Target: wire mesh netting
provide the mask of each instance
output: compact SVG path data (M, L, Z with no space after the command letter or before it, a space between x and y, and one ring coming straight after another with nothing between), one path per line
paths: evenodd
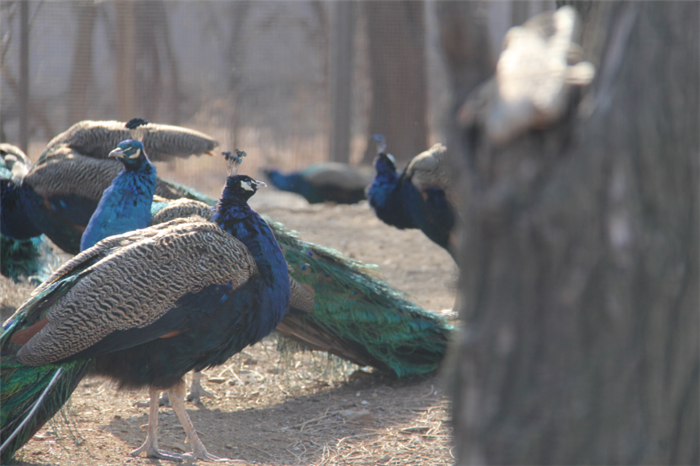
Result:
M223 151L238 147L252 154L247 167L252 173L264 165L294 170L327 159L370 164L369 136L376 132L389 133L390 149L404 161L443 137L444 114L451 105L447 74L442 63L435 9L440 2L277 1L273 2L167 1L4 1L0 2L0 28L2 32L0 106L0 140L25 146L31 159L36 160L48 140L82 119L117 119L125 121L137 115L154 122L177 124L204 131L219 140ZM215 195L223 179L220 160L204 158L171 162L158 168L165 175ZM492 20L508 14L487 16L497 37L510 23L497 24ZM536 2L531 2L530 11L541 8Z

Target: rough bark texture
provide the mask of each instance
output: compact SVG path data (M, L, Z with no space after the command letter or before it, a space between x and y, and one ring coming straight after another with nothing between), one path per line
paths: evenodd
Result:
M586 58L597 64L597 79L572 104L573 111L554 127L528 133L499 149L489 145L478 127L463 128L460 164L463 170L460 290L464 330L456 346L454 387L455 451L461 464L699 464L699 399L698 192L698 84L699 4L694 2L575 2L586 21L583 42Z
M400 161L406 162L427 148L427 89L425 55L425 45L424 6L422 1L368 1L361 4L367 19L372 88L372 101L369 125L369 134L380 133L387 138L389 151ZM363 159L363 163L371 163L377 153L373 143L368 145Z

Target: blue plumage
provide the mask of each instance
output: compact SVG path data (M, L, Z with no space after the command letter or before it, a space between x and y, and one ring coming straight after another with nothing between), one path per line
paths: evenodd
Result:
M314 164L298 172L282 173L275 169L267 169L263 171L273 185L280 190L301 194L309 203L335 202L341 204L353 204L365 199L365 189L371 180L369 176L359 168L346 164L331 162L323 162Z
M143 145L139 141L127 140L120 143L108 156L120 159L124 165L124 169L115 179L110 187L106 189L81 239L81 250L88 249L105 237L130 231L148 226L151 218L151 205L155 191L157 179L155 168L146 155Z
M194 457L213 460L189 425L181 396L182 377L187 371L219 365L246 346L255 343L274 330L289 306L290 286L286 262L269 226L246 203L261 184L248 176L229 176L214 218L221 229L210 223L178 220L155 227L112 237L85 251L57 271L7 323L1 336L3 364L2 383L2 440L7 438L6 426L14 426L41 391L27 367L36 366L37 375L63 368L60 396L50 397L52 404L36 414L36 419L1 456L5 460L46 421L67 398L88 366L96 373L115 379L121 387L150 386L152 411L158 390L167 388L171 393L170 399L194 447ZM157 450L157 416L149 420L149 431L145 446L135 451L162 458L174 457ZM19 386L31 384L33 394L28 400ZM42 386L47 387L49 377L41 375Z
M50 275L50 268L57 265L60 261L51 249L46 238L34 225L28 215L24 204L26 195L23 191L28 189L22 185L22 180L29 169L30 161L18 147L5 143L0 143L0 273L16 281L22 278L28 278L33 281L42 281Z
M368 199L378 218L390 225L400 229L419 229L431 240L451 253L450 246L450 235L455 223L455 214L454 209L447 199L444 190L436 188L428 188L421 191L415 187L406 168L399 174L396 169L395 158L384 151L386 146L382 137L378 135L374 138L378 144L378 154L375 159L376 175L367 190Z

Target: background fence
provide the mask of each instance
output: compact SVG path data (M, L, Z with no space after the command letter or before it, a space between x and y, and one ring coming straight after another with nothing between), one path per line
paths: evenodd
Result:
M373 149L367 147L371 133L386 133L390 151L404 161L444 136L443 121L452 101L448 73L443 66L439 1L264 1L59 1L4 1L0 2L0 28L2 32L0 104L0 140L21 145L35 161L49 139L81 119L127 119L138 115L154 122L178 124L199 129L217 138L225 149L239 147L252 154L249 169L268 164L290 169L327 159L369 164ZM480 14L490 33L492 57L498 54L501 39L507 28L540 10L553 7L553 0L484 4ZM210 192L219 190L221 165L219 160L198 159L174 162L158 169L162 173Z

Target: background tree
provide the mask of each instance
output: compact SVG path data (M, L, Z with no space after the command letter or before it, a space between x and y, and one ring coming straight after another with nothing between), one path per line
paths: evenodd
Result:
M425 58L425 44L424 5L422 1L402 0L400 1L367 1L361 3L366 18L369 37L370 77L372 85L372 100L369 122L369 132L385 134L388 142L390 152L400 161L405 162L427 148L427 90ZM375 145L369 143L363 159L363 163L371 163L376 153Z
M579 95L573 92L568 114L548 128L530 129L500 145L494 143L478 118L470 120L469 111L483 111L494 103L476 99L454 115L464 124L454 138L462 141L456 163L461 169L463 227L461 233L461 317L464 326L453 362L455 442L459 464L698 464L700 460L699 396L698 191L699 6L696 2L603 2L573 1L584 21L582 48L597 68L595 81Z

